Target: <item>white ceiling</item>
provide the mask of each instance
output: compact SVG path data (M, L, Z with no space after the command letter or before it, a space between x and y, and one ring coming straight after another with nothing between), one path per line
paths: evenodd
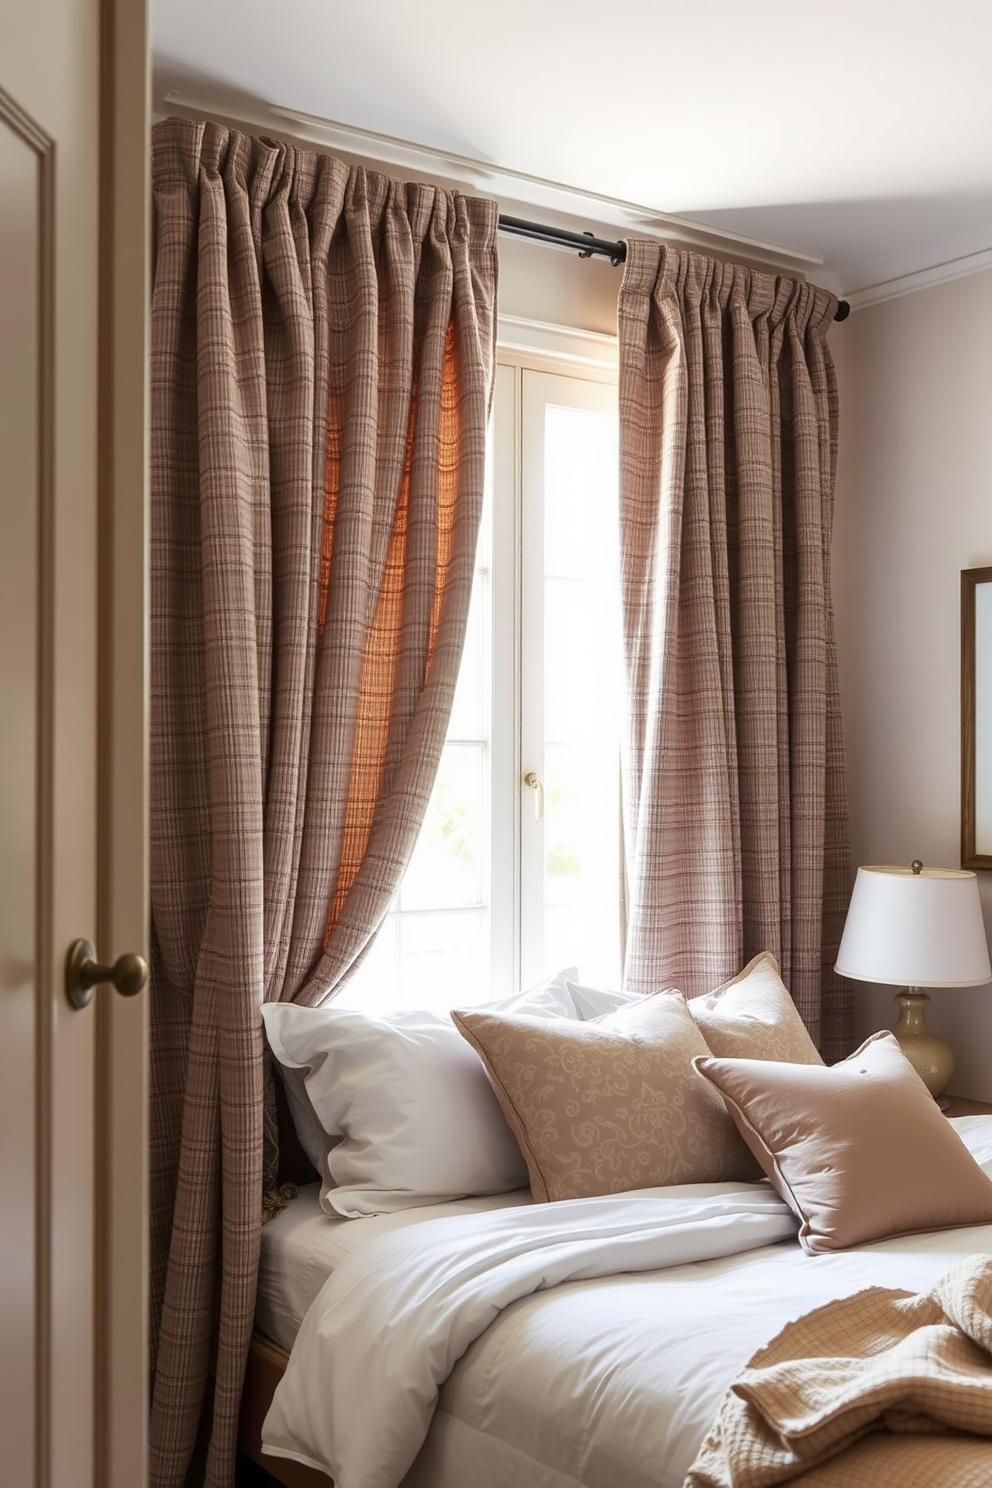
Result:
M804 0L498 0L255 0L153 0L154 96L159 111L201 111L300 134L436 177L446 175L499 198L504 206L597 229L659 231L664 213L802 252L794 262L820 283L862 301L912 286L921 272L944 278L992 263L992 0L841 0L817 7ZM349 126L352 133L285 116L280 109ZM404 151L398 141L410 141L427 151Z

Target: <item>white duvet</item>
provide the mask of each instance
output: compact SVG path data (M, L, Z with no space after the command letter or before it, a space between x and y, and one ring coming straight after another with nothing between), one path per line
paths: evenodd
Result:
M835 1255L808 1257L795 1245L796 1220L767 1185L724 1184L653 1190L424 1222L374 1239L336 1268L308 1311L262 1431L265 1451L323 1469L339 1488L397 1488L422 1451L443 1384L460 1358L468 1354L445 1391L440 1418L410 1480L441 1483L445 1458L431 1459L431 1442L448 1438L472 1445L482 1430L498 1444L496 1481L603 1488L675 1488L682 1480L728 1384L750 1355L789 1319L829 1299L874 1284L924 1287L964 1253L992 1250L992 1226L910 1237ZM959 1125L977 1157L992 1168L992 1120L976 1118Z

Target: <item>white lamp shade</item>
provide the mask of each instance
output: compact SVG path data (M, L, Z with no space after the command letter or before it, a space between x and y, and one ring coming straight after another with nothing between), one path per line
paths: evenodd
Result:
M965 870L924 869L918 874L907 866L871 866L859 868L835 966L838 974L854 979L916 987L963 986L992 981L992 974L976 875Z

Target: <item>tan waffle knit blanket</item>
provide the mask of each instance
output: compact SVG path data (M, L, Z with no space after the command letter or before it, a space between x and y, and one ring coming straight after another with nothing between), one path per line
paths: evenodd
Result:
M773 1341L757 1352L727 1392L718 1417L686 1479L684 1488L761 1488L791 1480L815 1488L992 1488L992 1257L975 1255L946 1273L926 1295L876 1287L826 1305L787 1325Z

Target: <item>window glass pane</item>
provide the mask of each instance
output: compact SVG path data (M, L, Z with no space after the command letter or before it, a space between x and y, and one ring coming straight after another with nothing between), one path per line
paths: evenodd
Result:
M619 760L616 736L612 736L604 749L585 749L581 743L546 746L546 794L544 900L544 973L551 974L564 964L577 964L583 979L616 986L620 976L619 905L620 841L619 802Z
M544 654L544 729L546 741L573 740L590 726L608 728L616 735L619 729L616 717L596 722L605 702L612 707L613 687L605 669L617 666L615 639L611 628L613 618L605 588L615 576L608 566L599 584L552 576L545 576Z
M546 409L545 434L544 537L546 574L592 579L599 585L604 572L603 536L616 549L618 430L616 414L549 404ZM607 562L612 561L609 546L605 554Z
M485 736L485 697L489 671L488 659L489 629L486 619L490 602L490 590L487 572L476 571L462 659L453 702L447 737L451 740L483 740Z
M397 921L393 915L387 914L377 936L358 969L333 1000L333 1007L356 1008L375 1014L397 1006L400 994Z
M446 744L416 848L400 888L399 905L400 911L481 905L483 901L485 836L484 830L483 783L484 745L478 744Z
M375 1015L402 1008L448 1012L451 1008L475 1005L491 996L487 915L483 909L432 913L392 913L387 916L364 962L335 999L334 1006L353 1008Z
M403 915L399 920L402 979L402 1006L428 1007L444 1011L484 1000L490 992L488 935L484 910L479 909L460 912Z
M543 963L547 974L564 964L577 964L584 978L618 985L620 975L619 899L620 847L619 748L622 666L619 612L617 500L617 421L613 414L548 404L545 423L544 600L544 742L545 788Z

